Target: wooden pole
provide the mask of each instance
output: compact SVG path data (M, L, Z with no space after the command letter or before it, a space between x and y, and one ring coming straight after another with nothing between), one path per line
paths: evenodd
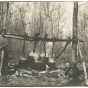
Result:
M24 37L23 48L23 56L25 53L25 45L26 41L25 40L27 36L26 32L24 35Z
M80 55L80 57L82 61L83 68L84 72L85 80L86 85L88 85L87 73L86 64L84 60L83 61L83 56L80 49L79 42L78 40L78 51Z
M36 46L37 45L37 41L35 41L34 46L33 52L35 52ZM34 36L34 39L36 37L37 38L40 33L36 33Z
M44 38L38 37L27 37L26 40L25 37L24 36L12 34L5 34L5 37L8 38L12 38L16 39L23 40L25 39L26 42L27 41L44 41ZM67 42L69 40L67 39L61 39L57 38L59 39L55 38L47 38L46 37L45 42ZM77 42L77 40L75 40L71 39L71 41ZM79 42L83 42L85 41L80 39Z
M54 58L54 45L55 43L53 41L52 52L52 58Z
M77 20L78 16L77 18L78 14L78 2L74 2L74 6L73 15L73 37L76 41L77 39ZM75 62L76 64L77 60L77 42L72 41L72 62Z
M25 53L25 40L24 38L23 47L23 56Z

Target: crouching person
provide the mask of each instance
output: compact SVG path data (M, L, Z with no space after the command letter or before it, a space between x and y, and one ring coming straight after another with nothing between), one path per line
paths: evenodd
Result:
M2 75L6 75L7 71L8 63L8 58L7 45L8 45L7 40L4 36L6 34L6 30L1 30L0 37L0 77Z
M79 74L79 70L76 64L77 63L72 63L71 65L67 66L67 69L65 75L67 75L72 78L77 79L78 79Z
M69 65L65 74L66 75L70 76L68 77L72 79L67 83L63 86L69 86L67 85L72 86L78 86L81 82L79 78L79 70L76 63L72 63L71 65L70 63L70 67Z

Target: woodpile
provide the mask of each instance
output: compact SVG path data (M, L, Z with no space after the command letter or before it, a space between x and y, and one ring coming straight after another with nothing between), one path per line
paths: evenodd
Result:
M17 77L27 77L36 76L34 77L38 76L36 77L40 76L44 76L48 78L58 78L62 76L63 78L64 76L65 75L61 73L61 70L55 70L47 72L48 71L41 71L33 70L29 71L24 69L18 69L15 74Z

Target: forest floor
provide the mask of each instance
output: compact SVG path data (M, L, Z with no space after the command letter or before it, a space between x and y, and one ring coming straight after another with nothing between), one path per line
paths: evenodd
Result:
M84 75L83 75L79 77L81 80L75 80L71 78L65 77L48 77L43 75L39 76L36 76L30 75L30 77L17 77L15 73L11 75L1 76L0 79L0 87L31 87L29 86L36 87L44 87L42 86L47 87L49 87L54 86L52 87L65 86L85 86L85 84ZM82 68L82 64L81 67L78 68ZM87 66L88 64L88 63L86 64ZM15 59L14 61L16 61Z
M31 87L29 86L36 87L40 87L45 86L46 87L55 86L53 87L62 86L84 86L85 84L84 80L80 81L76 80L74 80L71 78L66 78L62 77L56 78L51 78L43 76L37 76L23 77L17 77L14 73L13 75L1 76L0 81L0 87Z

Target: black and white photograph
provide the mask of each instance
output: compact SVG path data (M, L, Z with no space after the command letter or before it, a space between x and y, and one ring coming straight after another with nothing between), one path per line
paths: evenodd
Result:
M71 86L73 87L78 86L76 87L83 86L88 86L88 1L0 1L0 87L67 87Z

